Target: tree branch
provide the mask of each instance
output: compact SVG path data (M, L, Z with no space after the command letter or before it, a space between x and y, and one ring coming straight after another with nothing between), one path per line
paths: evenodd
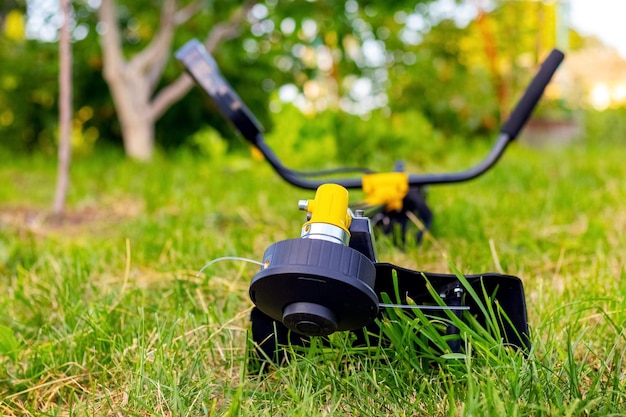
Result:
M150 108L152 120L158 120L165 112L168 109L185 95L186 95L194 84L193 79L186 73L182 73L176 80L165 87L156 95L152 101Z
M121 37L118 25L117 16L113 0L102 0L101 5L98 11L99 20L105 25L105 29L100 37L101 41L101 45L103 52L103 71L104 77L108 80L120 77L126 62L123 56L121 44Z
M177 11L174 16L174 21L176 26L179 26L185 23L202 9L205 3L201 0L196 0L183 8Z
M177 0L164 0L158 31L149 44L139 53L130 60L131 65L135 70L144 74L150 79L150 84L154 84L151 79L155 77L160 78L160 73L155 75L153 69L156 65L156 68L161 61L167 61L174 32L175 27L174 16Z
M140 55L137 59L144 61L137 64L143 67L139 69L145 73L147 78L149 91L152 93L156 87L162 75L164 69L169 59L169 54L174 33L176 27L183 24L196 14L202 7L203 2L200 0L194 1L176 12L177 0L166 0L162 12L160 29L153 41Z
M218 45L223 42L237 37L242 23L250 10L255 3L254 1L247 1L243 6L234 13L228 23L221 22L215 25L209 33L205 40L204 44L208 51L208 52L212 53L216 50Z

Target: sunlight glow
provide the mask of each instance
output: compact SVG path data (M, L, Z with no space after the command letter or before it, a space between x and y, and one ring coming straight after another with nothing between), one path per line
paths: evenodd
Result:
M592 89L591 94L591 103L596 110L605 110L610 106L611 102L611 95L608 86L603 83L599 83Z

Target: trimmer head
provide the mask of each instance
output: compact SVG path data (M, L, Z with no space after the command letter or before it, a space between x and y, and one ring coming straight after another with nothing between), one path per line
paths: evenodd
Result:
M501 337L503 343L520 348L528 348L528 326L522 281L516 277L494 273L462 276L415 271L389 264L377 262L368 217L347 217L347 191L338 185L326 185L318 189L314 200L300 204L308 213L309 220L303 227L301 237L277 242L268 248L263 257L261 270L253 277L249 291L251 299L256 306L251 317L253 339L264 356L278 360L281 355L276 356L280 344L305 345L311 336L327 336L337 331L350 331L355 334L354 345L378 345L375 340L381 333L377 319L384 319L387 309L421 310L444 323L450 350L457 352L461 350L460 329L449 320L449 313L462 320L470 315L478 325L489 328Z
M335 331L354 330L362 327L374 320L378 313L378 298L373 289L376 273L374 265L368 258L352 248L324 240L299 238L278 242L269 247L263 256L263 268L253 279L250 286L250 297L260 310L272 318L281 322L289 329L308 336L325 336Z

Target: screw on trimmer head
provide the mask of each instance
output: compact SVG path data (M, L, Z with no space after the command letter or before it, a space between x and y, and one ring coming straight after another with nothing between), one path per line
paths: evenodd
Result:
M374 264L364 255L346 245L350 236L349 229L351 217L348 211L348 200L347 191L338 185L326 184L318 189L315 200L298 204L310 214L310 220L303 226L301 238L287 240L275 243L266 250L261 271L253 278L250 287L250 297L257 307L268 316L283 323L286 327L301 334L312 336L324 336L337 331L358 329L372 321L378 315L378 298L373 289L376 274Z

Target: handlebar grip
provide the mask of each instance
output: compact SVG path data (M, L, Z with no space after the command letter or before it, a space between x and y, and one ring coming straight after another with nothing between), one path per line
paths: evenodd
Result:
M258 147L258 138L262 131L261 125L221 74L216 62L206 49L203 44L196 39L191 39L175 53L175 58L183 64L188 72L202 88L215 102L226 119L230 121L243 137L254 145Z
M511 141L515 139L529 118L556 70L564 58L564 53L554 48L541 66L539 71L530 84L512 112L508 119L501 128L501 132L508 135Z

